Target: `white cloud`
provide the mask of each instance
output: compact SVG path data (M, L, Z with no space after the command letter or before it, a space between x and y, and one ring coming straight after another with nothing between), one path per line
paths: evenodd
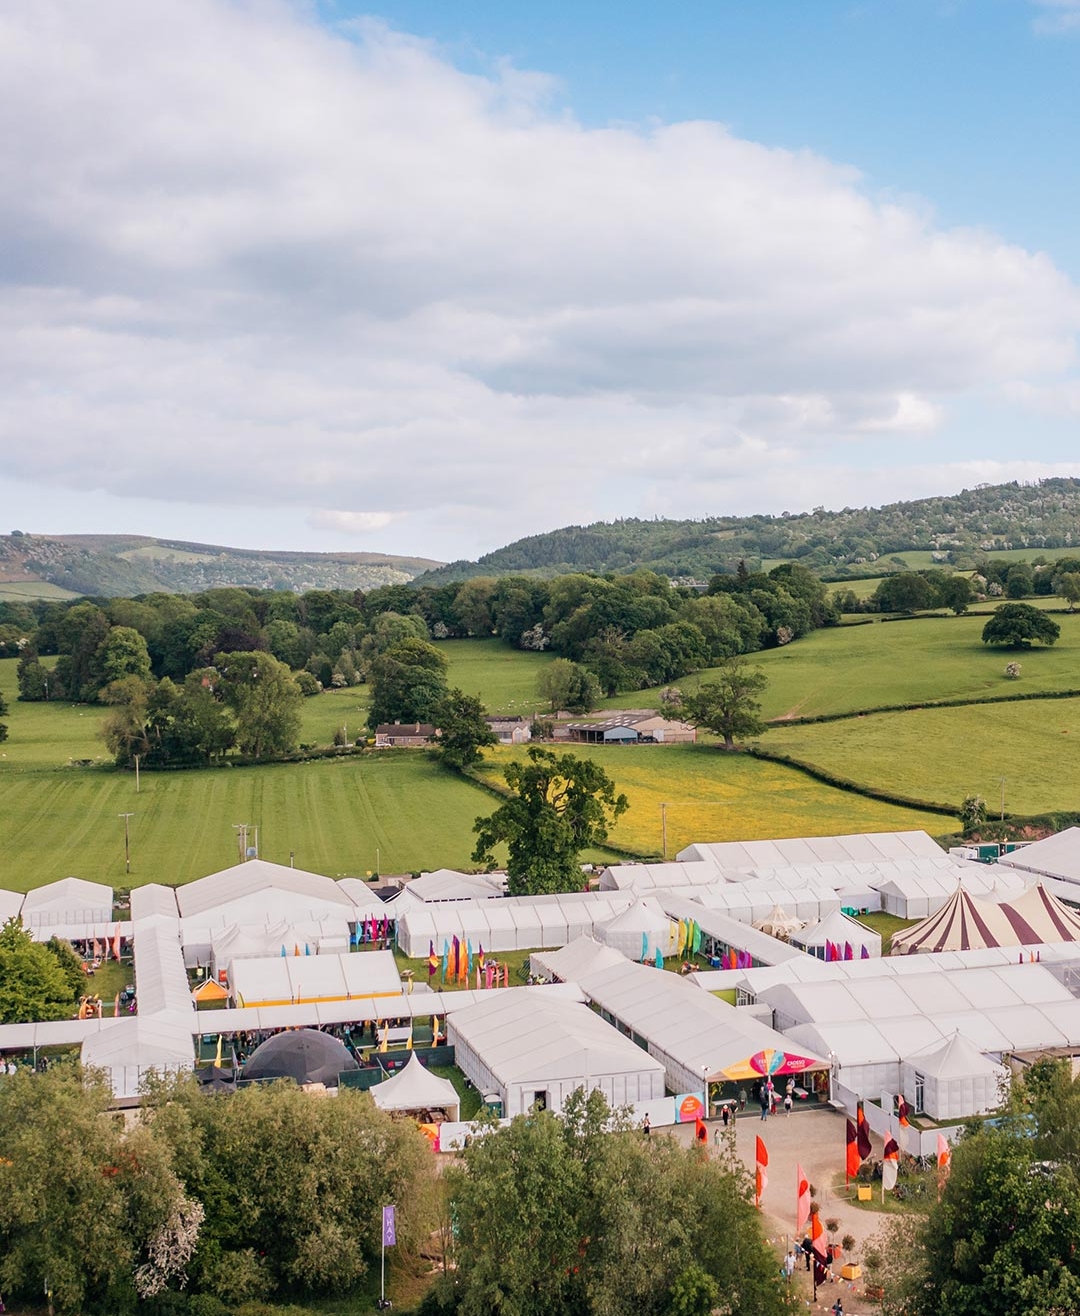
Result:
M1031 0L1039 12L1034 21L1035 31L1042 33L1056 34L1080 31L1080 0Z
M308 517L308 523L313 529L366 537L373 531L384 528L396 519L396 514L388 512L370 512L317 509Z
M856 173L810 153L767 149L708 122L586 130L554 102L550 79L497 62L485 77L462 73L428 45L369 22L331 33L285 2L19 0L0 13L0 119L20 126L0 157L0 449L10 478L141 499L276 507L318 530L369 536L395 523L395 548L448 555L574 519L669 510L685 515L772 507L790 483L792 507L835 501L836 471L873 483L846 449L890 439L948 462L950 408L973 399L1032 409L1074 395L1079 292L1048 260L978 231L937 229L923 208L869 196Z

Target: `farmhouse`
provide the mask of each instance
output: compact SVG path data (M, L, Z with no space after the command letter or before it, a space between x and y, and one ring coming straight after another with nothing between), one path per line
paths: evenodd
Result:
M375 732L375 748L422 747L429 745L436 732L436 728L430 724L393 722L379 725Z

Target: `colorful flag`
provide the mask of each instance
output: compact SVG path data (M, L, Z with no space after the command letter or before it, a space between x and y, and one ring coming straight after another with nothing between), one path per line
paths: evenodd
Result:
M429 941L428 972L429 979L435 975L438 967L438 958L435 952L433 941Z
M844 958L846 962L854 959L852 944L850 942L845 942Z
M678 924L678 933L676 953L680 955L683 953L686 943L686 925L684 920L680 920Z
M856 1126L849 1118L846 1122L846 1157L845 1172L846 1180L857 1176L861 1163L858 1147L858 1136Z
M655 967L661 970L664 968L664 960L659 945L657 945L654 958Z
M458 949L458 980L460 984L468 985L468 973L467 950L465 942L460 942Z
M395 1206L391 1205L383 1206L382 1217L382 1247L394 1246L396 1242Z
M863 944L861 949L860 959L866 959L870 958L870 954L867 945Z
M485 967L485 953L482 944L480 942L478 952L478 966L482 971Z
M471 974L472 966L472 952L471 941L466 941L466 973L467 975Z
M823 1262L827 1259L827 1246L824 1229L821 1223L819 1213L815 1210L810 1217L810 1235L813 1250Z
M702 931L700 926L695 919L693 922L693 954L698 954L701 948L702 940Z
M865 1115L863 1103L860 1099L857 1104L857 1116L856 1123L858 1152L861 1160L865 1160L870 1156L872 1149L871 1135L869 1125Z
M796 1168L797 1182L797 1197L796 1232L800 1232L804 1227L810 1215L811 1198L809 1180L801 1165L797 1164Z
M894 1190L897 1181L899 1158L899 1148L895 1139L890 1135L886 1140L883 1151L882 1172L883 1190Z
M899 1122L902 1127L910 1127L909 1115L910 1109L903 1095L899 1094L897 1099L898 1101L898 1116Z
M432 1028L433 1038L432 1043L433 1047L438 1045L440 1034L439 1020L437 1016L432 1016Z
M450 981L456 980L458 972L459 938L455 935L452 940L450 951L449 964L449 977Z
M219 1033L218 1035L215 1059L214 1063L216 1067L221 1067L222 1057L223 1034Z
M762 1196L768 1184L767 1169L769 1161L767 1150L762 1138L757 1135L755 1153L755 1186L756 1206L760 1209Z
M644 962L648 959L648 934L645 932L642 933L642 940L641 961Z
M939 1171L944 1175L948 1174L951 1164L951 1147L944 1135L939 1133L937 1139L937 1163Z
M448 976L449 944L448 940L444 938L444 947L442 965L442 983L446 982Z

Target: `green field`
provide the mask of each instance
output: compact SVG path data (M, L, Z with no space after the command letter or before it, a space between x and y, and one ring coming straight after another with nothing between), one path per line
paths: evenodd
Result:
M56 600L73 599L79 597L77 593L43 581L24 581L20 582L0 582L0 602L22 602L40 599Z
M441 642L438 646L450 662L448 677L449 684L479 698L489 713L530 717L535 711L543 709L543 703L537 698L536 685L539 672L554 659L555 655L515 650L494 638L487 640L453 640Z
M770 679L762 704L769 719L854 711L889 704L1026 692L1080 689L1080 614L1055 617L1061 626L1061 638L1052 649L1035 648L1021 654L982 645L980 638L984 617L941 617L823 629L785 647L750 655L750 661L764 670ZM618 696L604 705L615 707L658 707L659 689ZM1018 656L1024 674L1018 683L1004 678L1005 664ZM693 689L709 677L709 671L679 680L680 688Z
M786 753L867 785L916 798L958 804L970 793L984 796L993 815L1000 805L1001 777L1006 779L1006 810L1027 814L1077 808L1080 779L1080 699L1065 699L986 706L918 710L770 731L762 742L768 749Z
M828 787L792 769L739 755L730 755L710 744L690 745L598 747L573 746L571 751L599 762L627 796L631 807L611 833L611 844L660 855L662 844L661 805L666 803L668 858L692 842L717 841L899 829L925 829L934 834L949 830L949 819L880 803ZM501 747L490 754L483 771L495 781L501 781L501 766L511 759L523 759L524 747Z

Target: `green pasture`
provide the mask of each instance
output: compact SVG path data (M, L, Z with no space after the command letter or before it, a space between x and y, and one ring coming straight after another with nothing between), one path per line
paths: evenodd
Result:
M438 642L437 646L449 661L448 683L468 694L477 696L490 714L512 715L530 717L536 711L542 711L544 706L535 693L539 672L554 659L555 655L513 649L496 638L483 640L450 640Z
M793 769L736 754L730 755L710 744L654 746L570 746L572 752L600 763L630 801L630 808L611 831L611 844L657 855L662 851L662 808L666 804L668 858L693 842L847 833L878 830L923 829L935 834L949 829L949 819L880 803L828 787ZM501 783L503 764L525 758L525 747L500 747L489 753L482 772Z
M1080 786L1080 698L997 705L973 705L959 708L915 710L770 731L762 744L873 787L908 796L958 805L968 794L982 794L994 814L1000 806L1002 776L1005 780L1006 810L1023 814L1076 808Z
M827 584L828 594L833 595L838 593L852 591L858 599L864 600L872 596L878 587L886 577L881 576L864 579L859 578L848 580L832 581Z
M79 597L77 593L44 581L22 581L18 582L0 582L0 602L23 602L41 599L56 600L73 599Z
M764 670L770 680L762 702L767 718L786 718L856 711L881 705L1037 691L1048 692L1080 688L1080 614L1057 616L1062 636L1051 649L1035 648L1019 653L982 645L980 637L986 618L942 616L819 630L785 647L750 655L750 661ZM659 689L619 696L604 705L612 707L658 707ZM1022 677L1018 683L1004 677L1005 664L1014 659L1021 663ZM709 671L679 680L680 688L693 689L711 676Z
M363 876L378 867L385 873L470 865L473 820L494 806L489 796L467 782L441 770L423 751L382 751L361 757L259 767L142 774L140 793L136 794L134 774L101 768L9 772L0 777L0 886L23 891L70 874L120 885L151 882L182 883L233 864L237 857L234 823L257 825L262 858L333 875ZM125 881L122 812L134 813L130 822L132 871Z

